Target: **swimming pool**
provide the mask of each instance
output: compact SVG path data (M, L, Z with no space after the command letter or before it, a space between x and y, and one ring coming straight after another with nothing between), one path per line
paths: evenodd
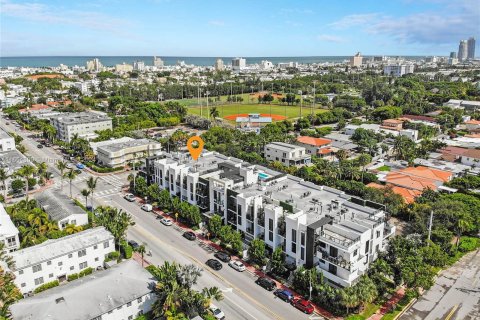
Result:
M259 180L260 179L264 180L266 179L270 177L271 176L265 173L262 172L258 173Z

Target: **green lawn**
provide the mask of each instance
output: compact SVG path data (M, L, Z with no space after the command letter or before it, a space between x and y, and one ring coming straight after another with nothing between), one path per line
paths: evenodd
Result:
M217 106L217 110L218 110L222 118L226 116L237 114L247 113L259 113L270 114L270 113L278 115L285 116L290 119L300 117L300 106L291 106L271 104L226 104ZM187 108L189 114L193 114L200 115L201 111L199 106L191 106ZM308 115L311 111L311 107L302 107L302 116ZM207 116L208 112L206 106L203 106L202 116ZM323 109L316 108L314 111L315 115L317 113L325 112L327 110Z
M390 171L390 167L386 165L384 165L378 168L376 169L379 171Z

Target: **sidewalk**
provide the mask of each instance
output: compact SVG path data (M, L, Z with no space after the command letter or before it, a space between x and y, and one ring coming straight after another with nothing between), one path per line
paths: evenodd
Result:
M379 308L375 314L368 318L368 320L379 320L387 313L392 310L393 305L394 306L404 297L405 293L405 289L402 287L400 287L391 298L387 301Z

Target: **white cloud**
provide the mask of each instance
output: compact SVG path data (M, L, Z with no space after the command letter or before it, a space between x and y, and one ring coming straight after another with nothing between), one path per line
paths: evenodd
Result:
M379 16L379 13L371 13L367 14L358 14L348 15L333 23L329 24L329 26L338 29L346 29L354 26L363 25L370 23L376 18Z
M224 26L225 24L225 22L220 20L211 20L207 23L214 26Z
M317 38L318 40L323 41L329 42L340 43L345 42L345 39L343 38L338 36L325 34L320 34L322 35L318 35Z

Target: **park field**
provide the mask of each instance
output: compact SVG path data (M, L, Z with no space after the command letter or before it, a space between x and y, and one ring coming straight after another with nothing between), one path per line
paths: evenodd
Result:
M311 106L303 107L300 114L300 106L292 106L272 104L226 104L222 105L216 105L220 118L224 118L233 115L240 114L259 113L268 116L269 114L281 116L291 119L299 118L301 116L299 115L306 116L311 113ZM203 106L202 114L199 106L191 106L187 108L189 114L202 115L208 118L208 111L206 106ZM327 111L325 109L315 108L314 110L314 114Z

